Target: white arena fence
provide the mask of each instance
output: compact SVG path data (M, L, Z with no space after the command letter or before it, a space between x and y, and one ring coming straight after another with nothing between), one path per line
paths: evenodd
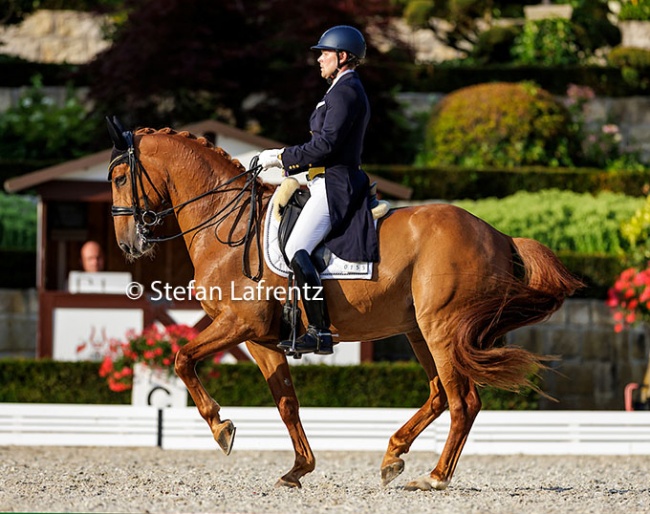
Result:
M0 405L0 445L93 446L159 446L165 449L203 449L216 450L217 446L207 425L194 407L159 409L152 407L108 405L18 404L4 403ZM483 411L477 416L463 454L503 455L507 454L550 455L650 455L650 411ZM391 435L415 413L417 409L395 408L301 408L301 418L313 450L368 451L384 451ZM222 406L221 419L231 419L237 428L233 450L292 450L288 433L275 408ZM449 431L449 412L445 413L423 432L413 444L411 451L441 452Z

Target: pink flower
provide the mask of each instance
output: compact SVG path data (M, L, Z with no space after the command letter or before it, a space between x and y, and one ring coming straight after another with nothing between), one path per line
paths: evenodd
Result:
M100 376L105 377L109 388L114 391L123 391L132 388L133 365L141 362L148 365L168 370L171 375L173 368L175 355L187 342L195 337L198 333L194 328L184 325L173 325L166 327L162 330L155 325L148 326L140 333L129 331L125 342L114 340L110 341L103 361L99 371Z

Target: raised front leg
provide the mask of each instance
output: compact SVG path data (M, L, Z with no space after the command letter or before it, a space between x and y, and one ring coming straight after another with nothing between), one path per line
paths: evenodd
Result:
M299 415L299 404L291 376L285 353L274 345L268 346L257 344L251 341L247 341L247 347L261 370L268 384L281 417L287 428L294 448L295 456L295 461L292 469L278 480L275 486L301 487L300 478L315 469L315 459L303 428Z
M418 331L407 335L417 358L425 370L429 379L430 391L429 397L423 406L390 438L387 450L381 463L381 477L384 487L403 472L405 463L400 456L408 452L413 442L422 432L428 426L445 410L447 397L441 385L433 359L421 333Z
M196 372L196 364L200 361L219 352L225 351L251 337L250 328L235 318L222 316L214 321L194 339L181 348L177 354L175 365L175 371L185 384L201 415L207 422L212 432L214 439L225 454L229 455L234 441L235 429L233 423L229 420L222 421L219 414L220 406L209 394L205 389Z

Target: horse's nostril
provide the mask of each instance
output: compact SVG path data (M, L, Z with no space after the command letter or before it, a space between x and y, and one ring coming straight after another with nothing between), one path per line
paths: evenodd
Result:
M128 244L124 243L120 243L119 246L122 251L128 254L130 253L130 248Z

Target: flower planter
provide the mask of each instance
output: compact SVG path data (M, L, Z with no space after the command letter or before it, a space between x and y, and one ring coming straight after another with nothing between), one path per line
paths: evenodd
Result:
M566 4L552 5L541 4L539 5L530 5L524 7L524 11L526 20L535 21L545 19L554 18L571 19L573 8L572 6Z
M622 40L621 44L622 46L643 48L650 49L650 21L629 20L627 21L620 21L618 25L621 32Z
M140 406L153 406L158 408L181 407L186 407L188 399L187 389L182 381L175 375L170 373L168 369L158 368L152 368L142 363L136 363L134 366L132 395L132 404Z

